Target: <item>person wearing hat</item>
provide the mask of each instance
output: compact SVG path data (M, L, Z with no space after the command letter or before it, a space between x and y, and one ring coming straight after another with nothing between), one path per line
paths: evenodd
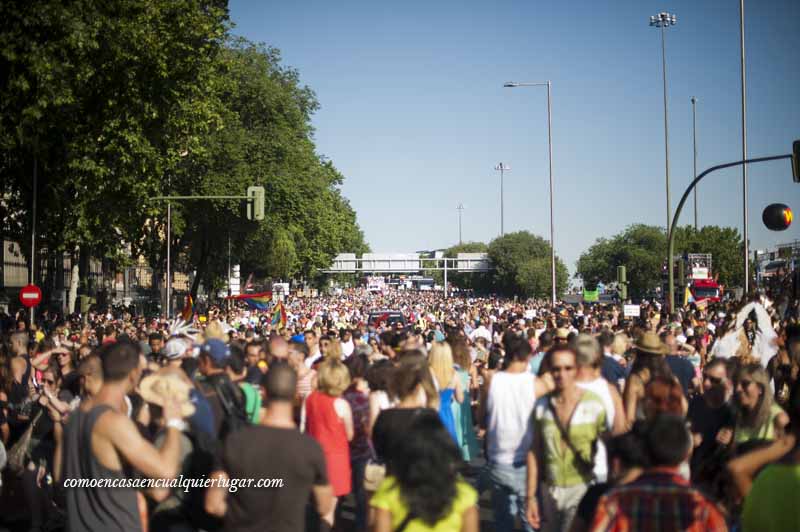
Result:
M653 378L657 376L673 377L672 373L665 360L666 349L661 339L655 332L647 331L640 336L634 345L635 356L623 395L623 400L627 421L630 426L638 419L644 419L643 401L647 384Z
M245 403L241 389L232 383L226 371L227 363L231 353L229 345L221 340L213 338L208 340L201 346L198 361L198 370L203 376L203 380L197 383L200 391L210 404L214 419L214 435L221 441L226 435L232 423L238 420L246 420ZM234 416L238 419L228 419Z
M164 365L175 368L180 368L182 363L183 358L190 355L192 348L192 344L187 340L177 337L173 337L167 342L163 352L166 364Z

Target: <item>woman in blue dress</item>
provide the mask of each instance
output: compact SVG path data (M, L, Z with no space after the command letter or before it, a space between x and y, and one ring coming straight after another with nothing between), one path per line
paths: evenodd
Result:
M429 365L439 393L440 402L439 407L439 415L444 425L457 444L459 443L455 420L452 407L454 401L460 403L464 402L464 395L463 388L455 370L451 348L446 342L436 342L432 345L429 355Z

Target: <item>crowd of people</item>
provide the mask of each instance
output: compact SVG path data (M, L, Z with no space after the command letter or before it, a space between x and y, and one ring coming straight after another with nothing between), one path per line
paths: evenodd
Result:
M625 316L619 305L550 303L398 291L377 295L354 289L335 296L285 299L285 317L242 307L213 308L186 321L149 320L123 311L70 316L47 315L30 324L23 315L0 317L0 424L2 476L0 521L23 530L232 531L373 530L383 532L497 530L596 531L785 531L800 530L800 441L800 326L797 301L760 298L667 310L654 303L642 303L639 316ZM392 321L375 309L388 309L404 318ZM490 503L482 518L479 501L484 494Z

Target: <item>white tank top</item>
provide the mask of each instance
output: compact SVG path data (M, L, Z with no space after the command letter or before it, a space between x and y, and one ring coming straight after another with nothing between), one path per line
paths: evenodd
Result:
M611 430L613 426L615 411L614 405L608 383L604 378L600 377L592 381L577 381L576 384L581 388L592 392L600 397L606 412L606 422L607 430ZM607 454L602 440L598 438L594 462L594 473L598 482L606 482L608 474Z
M533 439L533 426L531 422L531 415L536 401L535 392L535 376L528 372L514 373L499 371L492 377L487 402L487 457L489 462L506 465L524 464Z

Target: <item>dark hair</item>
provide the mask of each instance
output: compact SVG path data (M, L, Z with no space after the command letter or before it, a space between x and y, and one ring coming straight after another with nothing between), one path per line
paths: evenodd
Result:
M305 342L292 340L289 343L290 348L294 349L294 350L303 354L304 358L307 358L309 355L309 350L308 346Z
M386 391L394 368L392 362L387 359L383 359L376 362L370 366L366 374L366 379L369 385L370 391L376 391L381 390Z
M506 336L505 343L506 358L509 362L516 361L524 361L531 355L532 349L529 343L525 340L516 336L512 337Z
M489 353L487 363L487 368L491 370L495 370L499 368L503 362L504 357L502 353L499 349L495 347Z
M363 354L354 354L347 358L344 365L349 369L351 380L358 378L364 378L368 372L369 364L369 360L367 356Z
M615 458L620 461L625 469L636 467L644 468L648 466L648 457L641 435L635 427L630 431L610 438L605 442L609 466Z
M418 385L423 385L427 394L429 389L435 389L427 358L420 350L409 350L400 354L397 365L388 384L389 391L391 395L400 400L412 394Z
M614 342L615 338L615 334L611 331L607 329L603 329L600 333L598 337L598 341L602 349L609 348Z
M194 379L196 373L198 369L199 363L198 359L192 357L182 358L181 364L181 368L186 374L190 379Z
M297 376L294 370L287 364L276 364L271 366L265 375L261 378L261 384L264 388L266 393L266 402L278 401L291 402L295 400L297 381Z
M554 340L552 332L545 330L540 334L538 338L539 346L539 351L546 351L554 342Z
M434 525L450 512L457 493L458 467L461 461L460 453L453 439L445 428L435 410L424 409L418 412L402 438L397 441L393 467L402 498L408 506L411 513L430 526Z
M650 461L650 465L654 467L663 466L673 467L679 465L687 456L691 444L691 440L684 419L680 416L668 414L661 414L650 420L647 426L644 440Z
M148 337L148 341L158 340L162 340L163 342L163 337L161 333L155 332L151 333L150 333Z
M234 353L233 349L229 357L227 357L226 362L227 367L230 368L233 373L237 375L241 374L244 370L246 366L245 359L240 350L236 350Z
M101 349L99 354L101 359L103 371L103 377L105 381L112 382L117 382L126 378L133 370L139 366L140 349L138 344L130 341L120 341L110 344L108 344Z

